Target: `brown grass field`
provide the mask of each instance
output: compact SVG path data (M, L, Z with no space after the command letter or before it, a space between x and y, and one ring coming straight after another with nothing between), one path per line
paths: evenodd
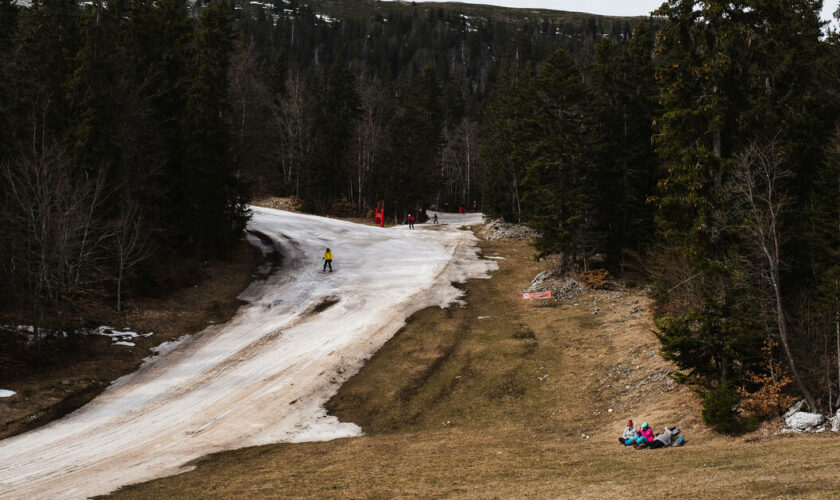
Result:
M773 423L750 435L737 437L716 436L701 423L699 399L690 388L673 384L667 375L673 368L658 356L644 290L626 289L588 292L574 301L552 306L521 302L519 291L550 263L534 261L532 251L524 242L484 242L484 255L505 257L491 280L475 280L465 285L465 305L421 310L408 323L328 404L331 413L362 426L367 436L326 442L262 446L218 454L200 461L191 472L125 488L111 496L118 498L411 498L442 497L518 498L523 497L672 498L715 498L840 497L840 440L837 435L777 436L781 424ZM658 433L663 426L678 425L687 439L686 447L652 451L623 448L616 441L627 418L649 422Z

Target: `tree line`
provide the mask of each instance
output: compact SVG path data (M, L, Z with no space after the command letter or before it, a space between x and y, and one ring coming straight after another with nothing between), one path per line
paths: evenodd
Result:
M740 2L669 0L655 14L662 24L654 31L640 24L627 44L606 40L596 46L594 58L578 65L560 48L540 67L505 70L486 105L481 127L484 174L484 207L491 214L528 223L543 232L535 246L540 254L561 254L568 270L600 265L615 269L634 262L647 270L653 281L654 315L663 355L678 365L677 379L703 388L705 420L722 431L735 431L786 408L791 395L804 398L811 409L832 412L840 406L840 200L839 41L836 33L824 34L820 1Z
M229 4L215 3L193 14L181 0L92 2L84 7L71 0L35 0L29 8L20 8L9 0L0 3L0 222L4 230L0 247L0 297L17 320L35 326L35 349L40 348L40 328L71 330L78 321L76 303L103 293L120 309L127 279L148 290L173 288L194 281L204 258L227 251L240 239L247 217L245 185L236 179L230 144L228 75L235 36Z
M249 193L299 196L306 210L319 213L339 211L364 215L381 199L395 222L435 201L450 209L481 199L482 167L478 136L482 102L495 83L501 60L542 60L559 42L581 58L604 36L626 37L631 29L626 21L580 16L547 19L495 18L493 14L467 16L456 8L431 8L363 1L352 3L339 20L317 11L333 5L281 0L272 3L127 0L108 1L36 0L28 6L0 0L0 220L5 236L0 243L0 304L9 319L41 329L70 331L85 320L80 304L105 300L121 311L126 293L153 293L195 282L207 257L225 254L240 239L247 220ZM22 338L3 335L14 351ZM34 349L39 350L41 335L36 333Z
M477 200L487 214L539 228L538 255L560 254L567 271L600 266L618 272L630 266L647 271L653 283L654 315L663 355L678 364L678 378L704 389L704 418L727 432L744 425L737 404L759 417L778 411L789 393L804 397L813 409L833 411L840 405L840 126L840 41L835 33L823 34L819 0L760 1L668 0L652 18L639 22L600 18L528 19L442 8L355 1L337 18L317 10L332 5L279 0L271 4L127 0L81 6L70 0L41 0L26 8L0 0L0 217L6 236L0 244L0 297L23 321L50 326L69 322L73 301L103 288L119 305L126 283L135 288L176 285L211 253L223 252L239 240L247 218L248 194L298 195L306 211L365 215L382 199L394 220L432 205L454 209Z

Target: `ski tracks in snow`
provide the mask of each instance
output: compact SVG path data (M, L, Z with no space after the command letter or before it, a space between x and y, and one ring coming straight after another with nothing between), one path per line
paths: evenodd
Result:
M190 462L210 453L260 444L324 440L361 435L361 430L353 423L342 423L322 409L325 403L404 323L407 317L422 308L456 302L462 293L450 284L488 275L497 263L479 258L475 236L459 227L481 222L481 215L440 215L442 226L386 229L256 207L249 228L249 240L267 255L279 249L283 263L266 279L254 282L239 296L246 303L229 323L210 327L149 359L138 371L114 382L104 393L75 413L34 431L0 442L0 498L80 498L107 493L122 486L188 470ZM326 247L333 249L335 273L321 273L322 257Z

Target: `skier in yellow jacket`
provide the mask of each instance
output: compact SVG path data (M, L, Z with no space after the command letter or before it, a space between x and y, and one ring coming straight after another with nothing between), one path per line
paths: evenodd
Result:
M324 255L323 260L324 258L324 266L323 271L327 271L326 270L329 265L329 267L330 272L332 272L332 268L331 263L333 258L333 254L329 248L327 248Z

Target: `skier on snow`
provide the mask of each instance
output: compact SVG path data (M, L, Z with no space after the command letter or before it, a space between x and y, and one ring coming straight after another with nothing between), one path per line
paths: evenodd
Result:
M331 273L333 270L331 264L333 257L331 250L327 248L324 254L324 264L323 271L327 271L326 270L329 265L329 269Z

